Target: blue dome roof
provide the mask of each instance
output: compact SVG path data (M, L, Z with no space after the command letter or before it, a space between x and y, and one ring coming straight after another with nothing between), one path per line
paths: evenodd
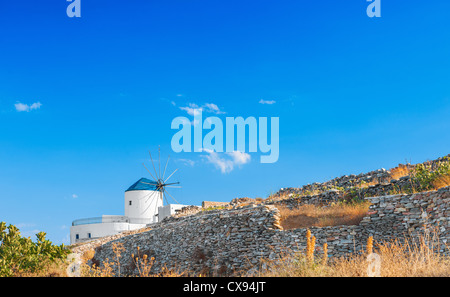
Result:
M157 187L156 186L157 182L150 180L146 178L142 178L128 188L125 192L132 191L148 190L153 191L157 191Z

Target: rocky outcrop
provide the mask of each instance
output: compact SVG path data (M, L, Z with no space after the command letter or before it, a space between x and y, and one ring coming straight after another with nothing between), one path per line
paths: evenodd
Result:
M394 192L398 192L402 189L407 188L411 185L410 177L405 173L405 175L400 177L395 176L396 169L402 168L404 172L413 169L417 165L407 164L399 164L399 166L390 170L387 170L383 168L366 173L346 175L321 183L308 184L298 188L294 188L290 187L281 189L272 196L277 197L316 196L331 190L335 190L344 191L353 188L360 188L360 194L363 197L379 196L388 195ZM450 153L449 155L421 163L433 170L442 162L450 158Z

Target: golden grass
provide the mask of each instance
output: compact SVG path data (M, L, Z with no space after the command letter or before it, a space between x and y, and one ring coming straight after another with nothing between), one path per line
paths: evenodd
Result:
M91 249L87 251L86 251L82 254L81 259L84 262L86 262L92 259L95 255L95 250Z
M450 186L450 174L446 174L448 175L444 175L437 177L437 179L431 182L435 190L437 190L444 187Z
M61 260L51 261L46 259L42 269L36 272L23 271L19 271L14 274L14 277L66 277L68 276L66 272L67 264L65 261Z
M392 179L398 179L404 176L410 175L411 170L408 167L408 166L401 164L398 165L400 166L390 169L390 175Z
M413 241L413 240L402 242L398 240L376 244L376 250L373 251L380 257L379 276L384 277L450 277L450 257L439 251L439 243L435 236L424 235ZM278 261L266 261L263 266L265 269L260 272L258 276L269 277L365 277L369 276L369 268L368 255L375 255L371 253L372 247L368 247L366 252L355 254L350 254L349 257L334 258L327 261L323 259L319 261L309 262L307 254L299 253L292 255L287 255ZM372 244L373 239L369 238L367 243Z
M123 277L122 271L121 269L122 265L121 261L122 255L125 249L122 243L114 243L112 246L114 257L112 261L107 258L98 266L94 264L90 267L87 263L87 260L92 259L94 256L91 251L86 252L82 257L83 262L81 266L81 275L84 277ZM140 248L137 246L137 253L131 255L131 267L137 269L137 277L179 277L184 275L174 270L169 269L166 267L162 267L161 272L156 274L150 272L155 262L155 257L150 257L144 253L141 254Z
M366 252L367 254L371 254L373 251L373 236L371 236L367 239Z
M316 239L315 236L312 236L311 238L311 234L310 230L307 230L307 243L306 252L306 256L308 263L312 263L314 261L314 257L315 243Z
M321 207L312 205L303 205L296 209L291 209L281 206L276 207L279 209L281 218L280 221L280 225L286 230L299 228L318 227L345 225L358 225L365 215L367 214L370 204L369 202L360 203L352 205L348 204L333 205L325 207Z
M369 188L367 187L375 185L379 184L379 181L378 180L373 180L369 182L361 182L355 185L356 188L362 189Z

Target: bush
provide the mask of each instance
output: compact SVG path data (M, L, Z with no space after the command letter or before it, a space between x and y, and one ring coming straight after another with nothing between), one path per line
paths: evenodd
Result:
M424 191L436 189L442 187L449 185L448 181L449 181L448 177L450 176L450 161L448 156L444 161L440 162L434 170L430 166L426 166L423 164L418 164L413 170L411 176L411 180L415 191Z
M12 224L6 227L6 223L0 221L0 277L11 276L16 276L29 273L34 274L39 273L46 268L48 264L65 259L70 252L63 244L59 246L54 245L49 240L45 239L46 233L42 232L36 234L37 240L35 243L29 237L25 238L21 236L18 228Z

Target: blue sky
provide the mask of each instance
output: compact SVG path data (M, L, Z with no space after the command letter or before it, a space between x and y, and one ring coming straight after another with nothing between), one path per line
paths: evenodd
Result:
M416 163L448 154L450 119L450 20L447 15L450 8L449 1L381 1L381 18L369 18L366 13L367 2L362 0L344 1L227 1L209 0L149 1L81 0L81 18L69 18L66 14L67 1L26 1L0 1L0 221L18 225L26 236L45 230L53 242L67 244L70 224L74 219L112 214L123 214L123 191L141 177L149 177L141 163L150 166L148 150L156 156L160 145L163 163L170 154L169 172L179 168L173 179L181 182L183 188L171 192L181 204L199 204L204 200L229 201L236 197L266 197L280 188L324 181L342 175L393 167L407 160ZM188 116L185 108L194 105L214 104L222 113L206 113L220 117L280 117L280 155L277 163L261 164L256 153L224 174L207 153L173 153L169 142L176 131L170 129L171 121L178 116ZM218 154L220 161L230 156Z

